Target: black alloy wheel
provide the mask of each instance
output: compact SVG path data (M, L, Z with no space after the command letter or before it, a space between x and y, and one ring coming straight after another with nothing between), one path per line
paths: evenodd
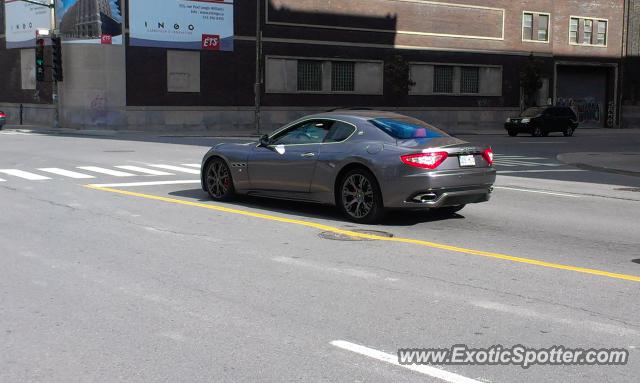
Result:
M376 180L372 173L364 169L354 169L345 175L340 185L339 206L343 213L351 220L355 222L369 224L378 222L382 217L384 210L381 192Z
M225 161L219 158L215 158L208 163L205 175L205 183L208 193L214 200L223 201L229 200L234 194L234 187L230 169L229 168Z

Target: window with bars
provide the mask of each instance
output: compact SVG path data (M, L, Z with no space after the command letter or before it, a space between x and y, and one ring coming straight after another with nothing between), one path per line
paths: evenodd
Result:
M322 91L322 61L302 60L297 61L297 91L319 92Z
M453 93L453 79L454 67L450 66L434 66L434 72L433 93Z
M549 18L549 17L550 16L541 14L538 17L538 31L537 40L540 41L548 41Z
M584 22L583 43L586 44L592 44L593 21L594 20L585 19Z
M475 94L479 93L479 67L461 67L461 87L460 92L463 93Z
M570 28L569 33L570 39L570 43L577 44L578 44L579 34L579 21L581 21L577 18L571 18L570 21Z
M597 35L596 44L599 45L606 45L607 41L607 21L602 21L602 20L597 22Z
M533 40L533 13L524 13L523 18L523 40Z
M331 67L332 80L331 85L331 90L334 92L353 92L355 89L355 62L332 62Z

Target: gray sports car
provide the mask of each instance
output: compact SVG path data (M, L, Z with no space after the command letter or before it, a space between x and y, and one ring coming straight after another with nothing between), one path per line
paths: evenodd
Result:
M235 194L244 194L291 200L337 205L349 219L361 223L374 223L379 221L386 209L433 209L449 214L457 212L467 204L488 201L496 178L491 148L473 145L449 135L420 120L390 112L344 110L308 116L295 121L269 135L263 135L257 143L221 143L212 148L203 158L201 178L203 189L215 200L228 200Z

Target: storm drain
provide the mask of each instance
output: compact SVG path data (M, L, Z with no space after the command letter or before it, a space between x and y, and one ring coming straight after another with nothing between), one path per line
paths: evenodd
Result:
M636 192L640 192L640 188L617 188L616 191L623 191Z
M330 231L326 231L319 234L320 238L331 240L342 241L372 241L376 239L364 238ZM361 230L358 229L354 230L348 230L360 234L372 235L382 237L390 238L394 236L392 233L382 231L370 230Z

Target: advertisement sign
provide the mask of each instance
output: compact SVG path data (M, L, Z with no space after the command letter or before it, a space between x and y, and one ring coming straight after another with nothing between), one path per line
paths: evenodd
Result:
M122 44L122 0L58 0L57 15L60 32L65 43L111 44Z
M234 20L233 15L233 0L129 0L130 40L130 45L137 46L158 47L196 50L233 51Z
M26 48L35 47L36 33L38 29L51 29L51 10L46 6L42 6L26 3L22 1L12 0L5 0L5 25L6 45L8 49L17 48ZM48 3L48 0L39 0L43 3Z

